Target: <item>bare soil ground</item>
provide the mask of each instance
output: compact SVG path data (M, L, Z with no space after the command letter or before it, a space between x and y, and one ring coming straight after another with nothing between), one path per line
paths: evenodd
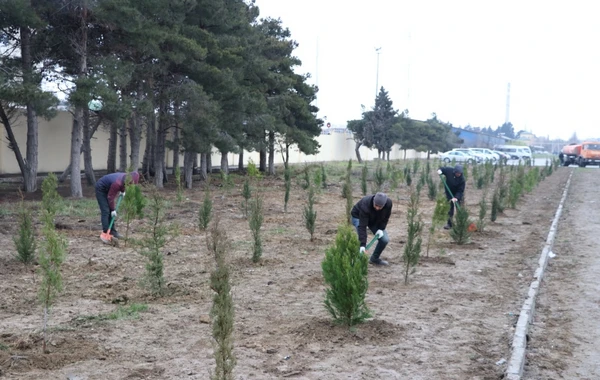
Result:
M316 240L310 243L302 218L306 192L294 185L288 212L283 214L283 178L264 179L265 219L263 226L264 254L259 265L251 262L251 238L247 222L240 210L240 180L229 194L214 186L213 191L214 206L233 246L227 259L232 271L235 323L236 379L502 379L506 364L496 365L501 358L509 359L513 329L570 168L561 168L520 201L516 210L509 209L482 232L473 235L471 244L456 246L444 229L437 232L428 257L423 257L408 286L404 284L402 254L406 233L406 207L409 193L405 185L392 195L395 206L388 230L391 241L383 255L392 264L388 267L370 267L367 304L375 316L354 329L334 325L323 306L325 288L320 267L326 248L333 242L338 224L343 220L345 203L338 178L331 178L329 187L319 196ZM17 229L14 213L0 214L0 375L12 379L171 379L207 379L214 364L210 325L207 317L212 303L209 279L215 261L207 252L204 235L196 228L197 212L204 196L202 189L187 190L182 205L173 201L166 219L180 223L182 234L165 249L164 261L168 295L154 299L137 283L144 273L145 258L131 248L104 246L99 241L99 217L58 217L69 242L69 253L63 267L64 291L58 298L50 316L50 353L42 354L40 336L43 315L35 296L40 279L33 267L26 267L15 260L12 238ZM146 304L149 308L135 317L106 321L96 317L133 303ZM467 188L467 203L473 215L482 193L469 181ZM434 203L422 193L421 210L425 223L430 221ZM17 199L12 188L3 187L0 207ZM139 237L140 223L133 225L133 234ZM162 193L174 200L172 187ZM355 202L359 199L359 187L356 179ZM93 196L92 189L86 188L85 196ZM60 191L68 192L68 183Z
M597 241L600 227L600 200L597 196L600 185L600 177L596 168L575 169L569 192L559 224L559 231L553 251L557 256L550 260L537 303L537 309L533 326L530 330L530 337L524 379L586 379L591 380L600 378L600 287L600 261Z

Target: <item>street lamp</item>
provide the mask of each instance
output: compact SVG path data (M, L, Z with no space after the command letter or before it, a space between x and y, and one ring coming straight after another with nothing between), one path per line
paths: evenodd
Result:
M375 48L375 49L377 56L377 61L376 80L376 87L375 98L377 97L378 93L378 84L379 66L379 57L381 49L381 47L377 48Z

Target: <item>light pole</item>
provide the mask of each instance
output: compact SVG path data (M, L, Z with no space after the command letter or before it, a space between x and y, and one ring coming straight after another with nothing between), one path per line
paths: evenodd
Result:
M376 87L375 98L377 98L378 92L378 84L379 66L379 57L381 49L381 47L377 48L375 48L375 49L377 56L377 61L376 80Z

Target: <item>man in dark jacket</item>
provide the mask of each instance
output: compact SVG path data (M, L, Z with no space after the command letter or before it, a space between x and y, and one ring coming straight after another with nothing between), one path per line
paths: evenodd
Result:
M104 233L108 232L108 228L110 223L110 217L117 218L116 207L116 201L120 193L125 194L125 190L127 173L112 173L104 176L97 181L95 187L96 196L101 213L101 218L102 228ZM138 172L130 172L131 182L135 184L139 183L140 176ZM116 231L115 222L113 222L110 233L114 238L121 238L121 235Z
M366 253L367 235L367 227L374 234L379 237L378 242L374 251L370 258L370 263L377 265L388 265L388 262L379 258L382 252L389 242L389 238L386 229L387 224L391 215L392 207L392 200L387 197L386 194L380 192L374 195L369 195L364 197L355 204L351 212L352 222L357 231L360 243L360 254Z
M463 168L461 165L457 165L453 168L449 167L440 167L438 171L439 175L444 175L447 186L444 187L446 196L449 201L451 201L450 205L449 218L447 223L444 227L444 229L448 229L452 228L452 220L454 213L455 201L461 205L464 194L466 181L463 176ZM451 193L447 190L450 189Z

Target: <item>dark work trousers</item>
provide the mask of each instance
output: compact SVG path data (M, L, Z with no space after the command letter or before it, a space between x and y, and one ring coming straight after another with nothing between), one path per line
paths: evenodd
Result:
M450 209L448 213L449 217L449 223L450 225L454 214L455 208L455 204L450 199ZM461 204L462 205L461 201L458 201L459 206L459 208Z
M107 232L110 222L110 214L111 212L108 201L108 193L100 191L96 188L96 196L97 200L101 213L101 218L102 228L103 232ZM110 230L115 231L116 229L115 222Z

